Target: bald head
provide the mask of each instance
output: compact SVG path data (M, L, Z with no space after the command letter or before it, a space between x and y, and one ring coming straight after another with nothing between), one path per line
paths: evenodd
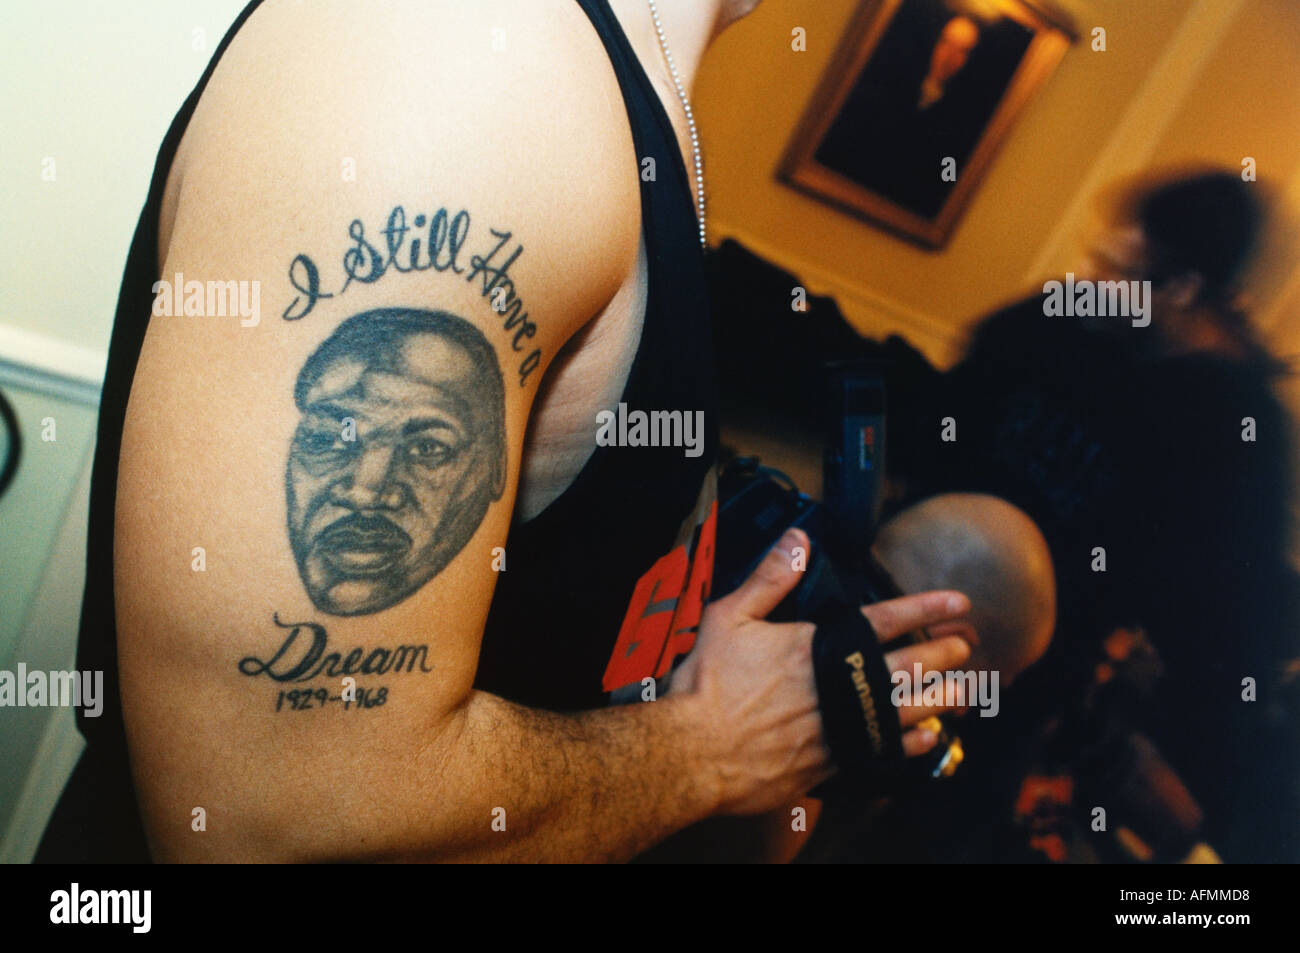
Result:
M972 604L970 619L974 641L969 668L998 670L1005 684L1042 656L1050 641L1055 624L1055 582L1049 548L1036 524L1022 511L998 497L979 494L946 494L933 497L902 511L880 528L872 553L906 594L938 589L955 589L967 594Z

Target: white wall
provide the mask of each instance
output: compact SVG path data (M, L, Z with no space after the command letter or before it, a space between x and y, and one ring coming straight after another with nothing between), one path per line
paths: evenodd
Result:
M5 209L0 225L0 323L103 352L107 348L122 266L151 176L157 148L175 112L200 75L223 33L245 4L240 0L120 0L110 3L97 0L8 0L0 6L0 113L6 117L0 163ZM42 179L45 159L54 159L55 180Z

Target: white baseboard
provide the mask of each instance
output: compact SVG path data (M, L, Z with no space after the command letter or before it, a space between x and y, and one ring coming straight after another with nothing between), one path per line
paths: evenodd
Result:
M107 357L106 352L13 326L0 324L0 383L66 398L93 406L98 403Z

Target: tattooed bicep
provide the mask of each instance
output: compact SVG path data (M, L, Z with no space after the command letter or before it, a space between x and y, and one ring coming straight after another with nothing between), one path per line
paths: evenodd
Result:
M425 228L419 249L391 234L363 281L347 274L353 248L344 216L340 229L279 242L280 252L247 266L205 243L173 242L165 274L182 274L180 301L192 283L258 281L261 318L201 311L154 308L132 386L119 462L115 555L122 698L147 821L155 832L168 830L170 811L197 804L229 818L262 803L286 770L351 811L351 789L332 780L336 752L374 743L400 762L404 746L456 710L471 691L484 627L507 543L528 415L548 358L561 343L532 303L527 243L506 249L488 227L464 229L456 256L433 243L442 270L432 266ZM311 308L290 274L307 247L319 282Z
M267 680L290 683L274 699L276 713L351 704L344 687L415 712L453 705L468 691L511 517L528 415L548 359L562 345L565 320L534 316L529 247L507 227L445 208L411 214L389 200L368 232L361 215L337 216L337 228L286 240L250 268L187 236L183 221L164 272L176 275L171 302L193 303L180 314L165 305L167 280L159 283L124 431L119 502L121 627L127 667L143 673L159 665L158 655L138 651L166 636L175 650L197 641L225 658L204 673L239 694L264 686L242 704L268 711ZM240 273L257 275L248 304L267 313L244 315L242 306L208 315L192 292ZM188 542L197 555L192 567L146 557ZM384 661L418 652L427 666L399 671ZM415 690L392 691L395 675L428 675ZM152 612L160 609L182 632L164 633Z

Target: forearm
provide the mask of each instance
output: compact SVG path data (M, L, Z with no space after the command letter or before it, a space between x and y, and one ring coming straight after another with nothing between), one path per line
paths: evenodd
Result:
M717 783L709 771L693 703L687 696L570 715L526 708L477 691L427 738L412 742L413 755L407 769L382 772L389 788L376 797L373 788L366 808L354 803L331 812L350 821L329 826L326 838L303 846L308 860L367 859L478 862L526 861L543 862L623 861L711 813L719 802Z
M450 763L458 781L452 787L468 793L454 811L462 822L439 855L454 860L624 861L681 828L709 815L718 803L717 789L696 739L701 737L690 699L681 697L570 715L528 709L484 693L475 693L465 710ZM490 822L493 808L505 808L505 830L493 830Z

